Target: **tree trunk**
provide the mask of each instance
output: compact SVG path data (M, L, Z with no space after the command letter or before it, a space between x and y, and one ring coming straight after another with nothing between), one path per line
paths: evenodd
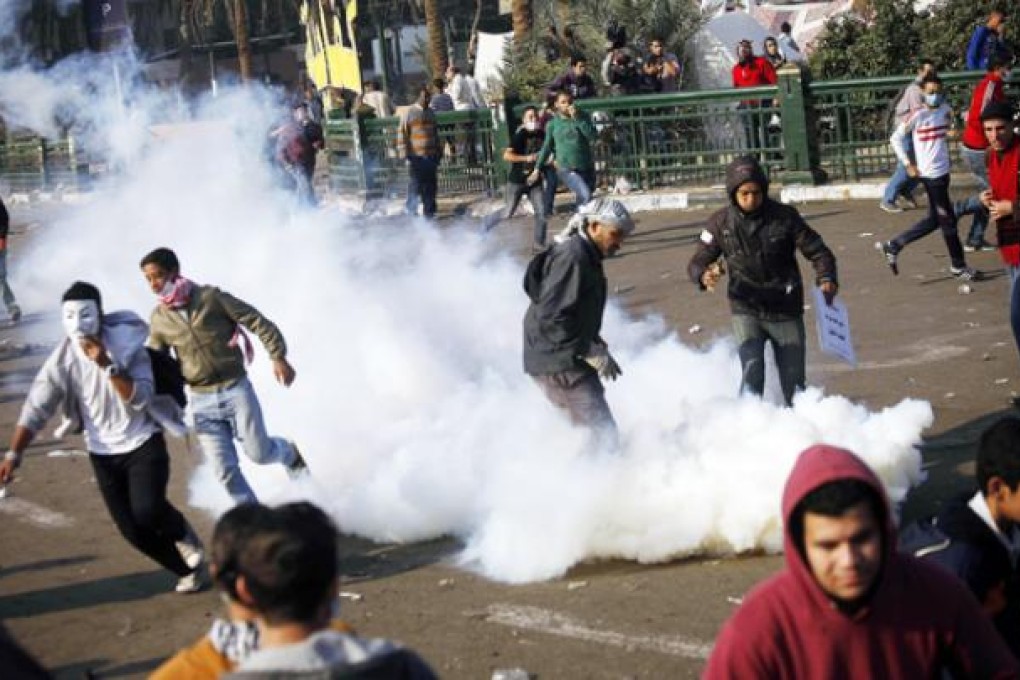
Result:
M571 17L570 4L569 0L555 0L556 6L556 13L559 21L561 33L570 23Z
M511 5L511 13L514 41L517 46L521 46L530 34L533 23L532 3L531 0L512 0Z
M439 13L438 0L424 0L424 10L429 40L429 56L433 77L443 77L448 64L444 30Z
M248 25L248 16L246 4L247 0L234 0L234 30L237 52L240 78L242 82L250 80L252 76L252 56Z

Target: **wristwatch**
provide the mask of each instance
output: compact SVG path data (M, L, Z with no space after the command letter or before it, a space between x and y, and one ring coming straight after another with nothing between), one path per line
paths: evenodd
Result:
M115 363L111 363L103 369L107 377L111 378L120 374L120 370Z

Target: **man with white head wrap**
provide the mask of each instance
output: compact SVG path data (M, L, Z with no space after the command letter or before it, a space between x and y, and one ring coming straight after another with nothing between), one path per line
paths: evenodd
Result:
M616 438L616 426L604 396L603 379L615 380L622 372L599 333L607 295L607 284L601 261L619 251L624 239L634 231L635 224L624 205L617 200L597 199L582 206L555 245L537 255L529 265L525 276L524 287L531 300L523 322L523 362L525 372L532 376L554 404L567 412L573 423L590 427L603 443L612 445Z

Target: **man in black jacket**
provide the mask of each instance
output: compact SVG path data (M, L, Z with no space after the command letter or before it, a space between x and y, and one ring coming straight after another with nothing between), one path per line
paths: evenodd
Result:
M12 323L17 323L21 317L21 311L16 302L14 294L7 281L7 246L10 218L2 199L0 199L0 292Z
M900 549L944 567L964 581L990 616L1014 655L1020 656L1020 585L1018 581L1017 562L1020 551L1020 419L1006 417L991 426L981 435L977 457L976 475L979 491L952 500L935 516L908 526L901 534Z
M553 404L566 411L574 423L592 428L603 444L615 444L616 426L604 396L603 379L615 380L621 372L600 333L607 292L607 284L601 261L617 252L626 236L633 232L635 225L626 208L619 201L600 199L585 204L571 220L572 234L534 258L525 276L524 287L531 300L523 322L523 362L525 372L533 377Z
M795 255L798 249L812 264L816 273L816 282L829 305L838 291L836 259L818 233L808 226L796 209L772 200L767 196L768 180L758 162L750 157L739 157L729 164L726 173L726 188L731 204L711 215L700 237L697 248L688 265L689 277L703 290L713 290L723 274L719 259L723 257L730 273L728 294L743 373L741 389L759 395L763 393L765 377L764 349L766 341L771 342L776 359L783 395L787 405L791 405L794 392L805 386L805 333L803 321L803 283Z

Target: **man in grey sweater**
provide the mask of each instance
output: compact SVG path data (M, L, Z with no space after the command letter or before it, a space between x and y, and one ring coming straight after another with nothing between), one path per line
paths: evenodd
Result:
M149 331L145 323L133 313L124 311L103 315L100 291L90 284L76 281L63 295L61 316L67 337L56 346L33 381L6 454L0 465L0 485L10 481L32 440L54 414L60 413L73 431L82 431L98 485L112 519L128 543L179 577L175 590L181 593L196 592L204 587L202 565L204 557L202 545L185 518L166 498L170 467L161 422L182 433L179 409L169 396L155 394L151 361L144 344Z

